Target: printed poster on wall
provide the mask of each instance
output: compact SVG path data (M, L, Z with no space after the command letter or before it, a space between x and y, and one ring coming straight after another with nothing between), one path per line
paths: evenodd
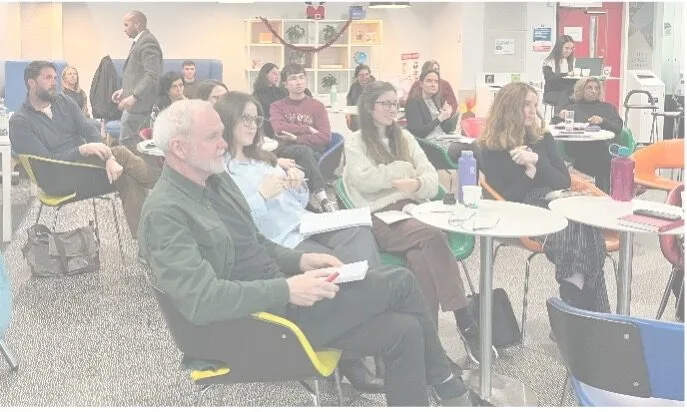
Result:
M552 48L552 28L543 26L542 27L534 28L533 31L533 52L550 52Z
M420 71L420 64L419 60L420 56L416 51L412 53L405 53L401 54L401 66L402 64L401 72L402 78L409 81L414 82L419 79Z
M511 38L509 39L495 39L495 45L494 54L499 55L511 55L515 54L515 40Z
M564 27L564 35L567 35L571 37L574 41L578 42L582 41L583 35L583 28L581 27Z

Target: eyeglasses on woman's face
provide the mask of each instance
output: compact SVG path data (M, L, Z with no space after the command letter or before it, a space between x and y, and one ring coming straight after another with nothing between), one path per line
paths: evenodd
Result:
M398 101L377 101L374 103L382 105L382 107L386 110L390 110L397 109L399 105Z
M262 127L262 126L264 122L264 118L261 116L252 116L244 114L240 117L241 124L247 127L250 127L254 125L258 128Z

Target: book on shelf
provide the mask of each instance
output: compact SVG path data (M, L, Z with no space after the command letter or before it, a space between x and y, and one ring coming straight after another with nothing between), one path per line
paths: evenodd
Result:
M369 208L365 208L345 209L327 213L313 213L307 212L302 216L300 226L300 233L305 237L317 234L330 232L343 229L361 226L372 226L371 214Z

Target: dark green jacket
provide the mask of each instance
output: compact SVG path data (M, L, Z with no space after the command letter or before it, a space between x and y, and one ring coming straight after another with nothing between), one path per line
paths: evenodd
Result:
M190 322L199 325L241 317L260 311L269 311L276 314L283 314L289 298L289 291L285 276L300 273L299 264L302 253L282 247L268 240L258 232L252 219L249 207L237 186L226 172L209 177L205 187L192 182L171 168L165 166L161 176L144 203L139 230L139 247L152 272L153 281L168 294L179 310ZM261 274L241 274L242 281L236 281L237 275L232 273L236 256L231 235L211 204L208 195L208 190L214 190L227 200L227 205L236 219L244 219L255 232L259 243L263 244L282 272L269 275ZM256 280L246 281L254 275Z

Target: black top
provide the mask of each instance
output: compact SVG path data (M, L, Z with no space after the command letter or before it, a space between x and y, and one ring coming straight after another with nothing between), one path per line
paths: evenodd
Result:
M561 91L561 92L565 90L576 83L576 79L564 79L564 77L568 76L568 73L554 73L554 70L549 65L543 65L543 72L545 81L544 86L544 92Z
M288 92L284 88L278 87L269 87L254 90L253 95L259 102L262 108L263 116L267 119L263 124L263 129L266 136L270 137L274 137L274 133L269 119L270 111L270 107L273 102L280 100L288 96Z
M87 142L102 142L102 138L94 123L86 118L77 105L72 99L62 94L58 94L51 105L52 119L42 112L35 110L27 100L11 118L9 124L12 149L19 154L29 154L64 161L80 161L84 159L77 148Z
M78 92L65 88L63 88L63 93L73 99L77 104L82 111L83 111L86 106L86 101L87 97L84 91L82 89Z
M448 119L442 122L437 118L432 119L430 111L426 103L422 97L414 97L407 101L405 106L405 110L407 122L407 128L410 133L419 138L424 138L428 135L439 125L444 132L449 133L453 132L456 128L458 117L454 115ZM437 104L437 109L441 110L441 106Z
M532 145L527 146L539 155L539 159L536 165L536 173L533 180L525 174L525 167L517 164L512 160L508 150L491 150L482 146L480 152L482 170L488 183L502 196L508 201L523 202L527 193L536 188L548 188L552 190L556 190L569 188L571 183L570 175L556 143L550 134L546 133L543 139Z
M595 115L600 117L604 120L599 126L603 129L618 134L622 131L623 125L623 121L616 109L612 104L600 101L588 102L587 101L570 104L565 109L574 111L574 121L577 123L587 123L588 119ZM564 120L557 115L550 120L553 125L559 123Z

